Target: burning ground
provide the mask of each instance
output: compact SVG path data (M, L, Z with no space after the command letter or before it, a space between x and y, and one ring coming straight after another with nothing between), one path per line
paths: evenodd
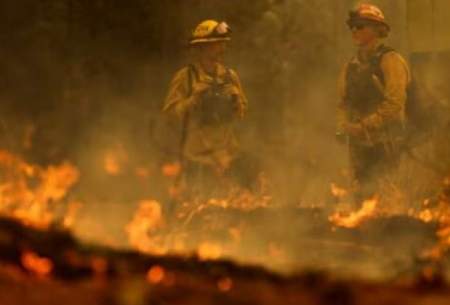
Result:
M420 74L439 99L446 122L435 131L427 144L408 153L400 168L400 174L380 183L378 195L363 203L351 204L353 186L347 169L346 151L334 140L335 84L339 68L353 53L344 20L348 9L346 1L251 1L190 0L182 1L22 1L18 4L10 1L1 2L2 30L0 94L0 304L152 304L402 304L447 304L448 296L449 205L449 142L448 105L449 52L414 50L415 43L431 46L426 37L449 37L446 26L433 27L435 34L415 30L428 28L414 23L414 18L428 24L441 24L412 1L382 1L388 15L394 17L392 46L410 56L412 66L422 66ZM199 21L209 18L225 19L234 30L227 64L238 72L249 100L249 114L238 128L243 150L253 156L262 170L252 190L230 187L210 196L185 197L175 182L181 170L166 148L166 141L180 143L161 126L161 106L171 75L189 61L184 45L189 32ZM411 40L410 30L423 38Z
M405 213L392 212L380 196L364 202L359 209L344 204L350 191L332 183L329 196L335 201L333 210L322 206L305 206L300 203L294 206L279 206L270 195L271 185L263 176L257 190L232 189L221 197L177 202L171 210L155 199L138 199L118 237L102 227L102 218L91 219L83 213L86 197L82 198L76 188L82 178L78 169L69 162L44 167L25 162L21 157L2 150L0 161L3 173L1 187L0 254L1 304L50 304L64 302L95 304L282 304L370 304L374 292L378 294L376 304L444 304L449 296L446 280L448 267L448 224L449 180L445 179L435 196L429 198L416 209L410 209ZM122 159L105 154L103 170L112 179L123 173L124 168L118 160L127 160L125 150L121 149L117 153ZM167 178L167 198L173 197L172 183L179 171L176 165L165 164L159 171L159 176ZM152 176L142 169L131 171L135 182ZM80 229L90 222L99 222L87 228L91 235ZM79 237L70 234L74 231Z
M359 304L446 304L449 294L441 267L445 260L441 258L440 263L432 264L428 261L416 262L416 269L383 283L360 280L344 280L318 270L293 274L289 276L276 274L261 267L237 264L229 260L207 258L200 253L194 256L148 255L133 251L113 250L109 247L101 247L78 243L67 231L59 228L34 229L11 219L1 218L0 223L0 280L0 304L80 304L272 304ZM341 248L346 254L353 253L353 257L370 256L376 246L362 246L348 241L351 236L367 233L368 228L340 235L343 241L321 242L323 248ZM297 250L314 249L314 244ZM378 298L373 298L374 292ZM397 247L393 244L390 249Z

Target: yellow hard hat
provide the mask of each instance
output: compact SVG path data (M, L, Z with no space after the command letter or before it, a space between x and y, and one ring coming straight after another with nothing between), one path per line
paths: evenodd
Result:
M191 38L189 42L192 45L200 43L212 42L219 41L227 41L231 40L230 36L231 30L229 26L224 22L218 22L214 20L205 20L198 25L193 32Z

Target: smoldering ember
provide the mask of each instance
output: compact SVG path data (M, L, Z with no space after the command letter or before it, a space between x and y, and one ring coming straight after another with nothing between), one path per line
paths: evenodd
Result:
M164 304L340 304L448 304L450 300L450 18L449 0L269 0L99 1L79 0L17 1L5 0L0 3L0 252L0 304L100 304L123 305Z

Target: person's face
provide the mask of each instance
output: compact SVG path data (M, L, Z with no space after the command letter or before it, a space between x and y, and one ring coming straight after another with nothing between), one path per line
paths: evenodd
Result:
M352 33L352 38L356 46L361 47L367 46L371 44L376 40L377 40L379 36L377 31L373 25L366 23L360 22L362 23L357 23L350 25L350 29Z
M226 48L226 42L224 41L219 41L215 42L212 42L206 43L203 47L202 53L205 58L212 61L221 63L223 62Z

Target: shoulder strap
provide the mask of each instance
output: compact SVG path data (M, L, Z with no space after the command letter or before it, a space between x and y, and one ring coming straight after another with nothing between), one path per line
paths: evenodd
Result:
M197 81L199 77L198 72L194 65L193 64L189 64L187 68L188 70L188 88L187 97L190 97L192 93L193 79L195 78Z
M381 61L383 56L388 53L391 52L395 51L395 49L391 47L383 45L381 45L377 50L375 53L375 55L371 58L371 62L370 60L372 66L378 68L380 67Z
M188 126L190 118L190 112L188 111L183 115L181 125L181 134L179 146L179 158L180 162L184 167L184 161L183 150L186 142L188 129ZM189 64L187 67L188 71L188 88L187 97L190 97L192 94L193 79L195 78L197 81L199 78L198 72L197 70L193 64Z
M377 50L370 60L370 64L372 68L372 73L378 77L380 81L384 84L384 76L381 69L381 62L384 55L390 52L396 51L395 50L395 49L391 47L383 45L380 45Z

